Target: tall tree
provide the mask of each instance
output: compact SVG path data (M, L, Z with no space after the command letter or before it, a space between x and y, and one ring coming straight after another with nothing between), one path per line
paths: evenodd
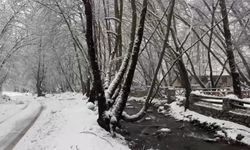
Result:
M226 51L228 59L230 69L233 83L233 88L235 96L236 95L240 98L242 98L240 82L239 75L239 73L237 72L235 60L233 49L232 38L231 39L231 34L229 26L228 14L225 0L220 0L219 4L220 4L221 9L221 13L223 20L223 24L224 34L226 46Z
M90 60L91 67L93 76L93 81L95 88L96 98L98 102L98 110L99 116L97 121L101 127L108 131L113 131L119 124L119 122L122 118L122 112L124 111L132 83L140 51L140 45L141 45L146 17L148 1L146 0L143 1L143 5L140 17L139 27L137 33L137 39L133 48L131 56L131 60L124 80L125 80L122 86L122 90L121 90L119 99L113 103L112 107L108 107L106 103L107 98L110 99L110 95L104 95L104 89L102 83L101 76L98 64L97 57L97 47L94 39L93 26L93 22L92 1L90 0L83 0L85 7L86 22L87 26L86 34L86 38L88 49L88 53ZM123 71L126 67L128 63L128 58L130 55L131 50L129 50L127 56L123 61L123 65L120 65L124 68L119 69L121 71L115 82L121 83L120 77L122 79L121 72L126 73ZM134 3L132 3L132 7L135 7ZM131 39L134 40L133 36L132 34ZM132 31L135 29L132 27ZM104 113L108 111L110 113ZM113 83L116 84L118 83ZM115 87L111 88L112 89Z
M97 47L95 42L94 41L93 19L92 5L92 1L90 0L83 0L84 5L85 5L86 25L86 40L88 48L88 53L90 61L91 69L93 76L93 83L95 87L94 89L96 94L96 98L98 102L98 112L99 116L97 122L98 120L99 125L108 131L110 130L109 124L110 122L109 118L106 117L105 114L104 114L107 109L106 103L106 99L104 93L104 91L102 83L101 76L97 59L97 53L96 55L97 50L96 47Z

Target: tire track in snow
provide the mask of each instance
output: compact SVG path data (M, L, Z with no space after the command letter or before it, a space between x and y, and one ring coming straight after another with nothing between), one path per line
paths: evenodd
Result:
M31 102L26 108L18 114L9 119L5 122L1 124L0 125L2 131L0 131L0 149L3 150L12 150L14 147L18 142L32 126L37 119L40 115L43 109L43 108L40 104L36 104ZM33 108L34 106L35 108L35 109ZM31 115L35 114L34 115L34 116Z
M1 124L10 119L25 109L26 109L29 104L30 103L26 104L17 111L9 116L8 116L4 119L0 121L0 125Z

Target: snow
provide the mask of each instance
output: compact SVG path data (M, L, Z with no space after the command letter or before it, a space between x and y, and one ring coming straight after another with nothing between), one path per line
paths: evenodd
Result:
M12 99L8 101L2 101L0 104L0 124L1 124L14 116L23 110L28 106L28 102L26 100L25 102L25 97L23 101L20 99L18 98L24 98L21 96L26 94L22 94L15 92L7 92L5 91L1 94L9 96Z
M200 91L196 90L198 91L192 91L191 94L199 95L203 95Z
M239 98L235 95L233 94L229 94L224 97L226 98L237 99Z
M154 98L152 102L153 104L157 106L162 105L167 103L167 100L166 99L162 99ZM135 97L131 96L131 98L130 96L128 100L131 101L135 101L144 103L146 99L146 95L145 97Z
M8 119L0 124L0 149L6 149L10 147L12 147L12 143L22 135L22 134L29 126L35 119L37 115L38 115L41 109L41 106L38 102L34 101L30 103L24 110Z
M222 100L223 97L212 95L207 95L203 93L201 92L203 91L200 91L196 90L198 91L193 91L190 93L196 95L201 96L205 96L211 98L218 98L216 99L221 98Z
M89 105L86 99L82 100L83 95L74 93L64 93L62 94L46 95L46 97L42 97L36 98L31 95L27 95L26 97L30 97L29 99L33 101L38 102L44 107L44 109L37 120L20 141L16 145L13 150L101 150L127 150L129 149L123 137L119 135L115 138L111 137L111 134L107 132L103 129L97 124L97 111L93 111L88 109Z
M165 132L170 132L172 131L168 128L162 128L158 131Z
M27 106L27 104L22 104L18 105L14 104L0 104L0 124L7 120L9 118L10 118L16 114Z
M13 92L7 91L3 91L3 95L6 95L10 97L11 99L11 101L12 103L21 104L27 103L33 100L34 99L36 99L36 96L30 93L23 93Z
M158 109L160 111L164 110L164 106L159 106Z
M214 102L218 103L222 103L222 100L216 99L211 99L203 98L200 100L207 102L213 103Z
M241 134L242 135L245 137L240 141L243 143L250 145L250 128L247 127L239 124L228 121L217 119L203 115L200 114L190 110L184 111L184 107L179 106L179 101L177 101L170 104L170 113L175 119L180 120L188 121L193 120L198 120L202 123L206 122L209 124L214 124L219 125L222 129L227 135L220 131L217 132L217 134L224 136L231 139L236 140L237 135ZM179 97L182 99L183 99L183 97Z
M1 102L0 105L0 124L12 117L14 116L26 108L31 100L36 98L35 96L29 93L21 93L15 92L3 91L3 93L1 94L9 96L11 100L9 101Z
M248 104L244 104L245 107L250 108L250 105ZM249 99L248 101L250 101Z
M158 113L163 113L163 114L167 112L164 107L165 106L159 106L157 110Z
M91 102L87 102L87 105L88 109L93 110L95 110L95 105Z

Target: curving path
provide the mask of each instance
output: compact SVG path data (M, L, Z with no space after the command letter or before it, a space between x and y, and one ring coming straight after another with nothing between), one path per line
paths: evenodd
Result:
M0 128L0 150L11 150L15 145L23 136L26 132L32 125L35 121L41 112L42 111L42 107L41 104L36 101L32 101L34 102L30 102L27 107L26 107L21 111L10 118L2 122L1 121Z

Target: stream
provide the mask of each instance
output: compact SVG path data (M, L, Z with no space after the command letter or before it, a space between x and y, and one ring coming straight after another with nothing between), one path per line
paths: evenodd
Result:
M122 122L122 124L128 133L123 133L123 135L128 142L131 149L134 150L145 150L149 149L156 150L250 150L249 146L239 144L230 144L223 140L219 142L212 140L216 138L216 135L214 131L210 131L203 129L188 122L183 121L179 121L169 115L165 114L164 115L157 112L157 108L152 108L149 112L144 119L134 123ZM139 111L142 106L142 102L130 101L129 100L128 105L129 106L126 110L128 114L133 114ZM158 130L162 129L162 131Z

